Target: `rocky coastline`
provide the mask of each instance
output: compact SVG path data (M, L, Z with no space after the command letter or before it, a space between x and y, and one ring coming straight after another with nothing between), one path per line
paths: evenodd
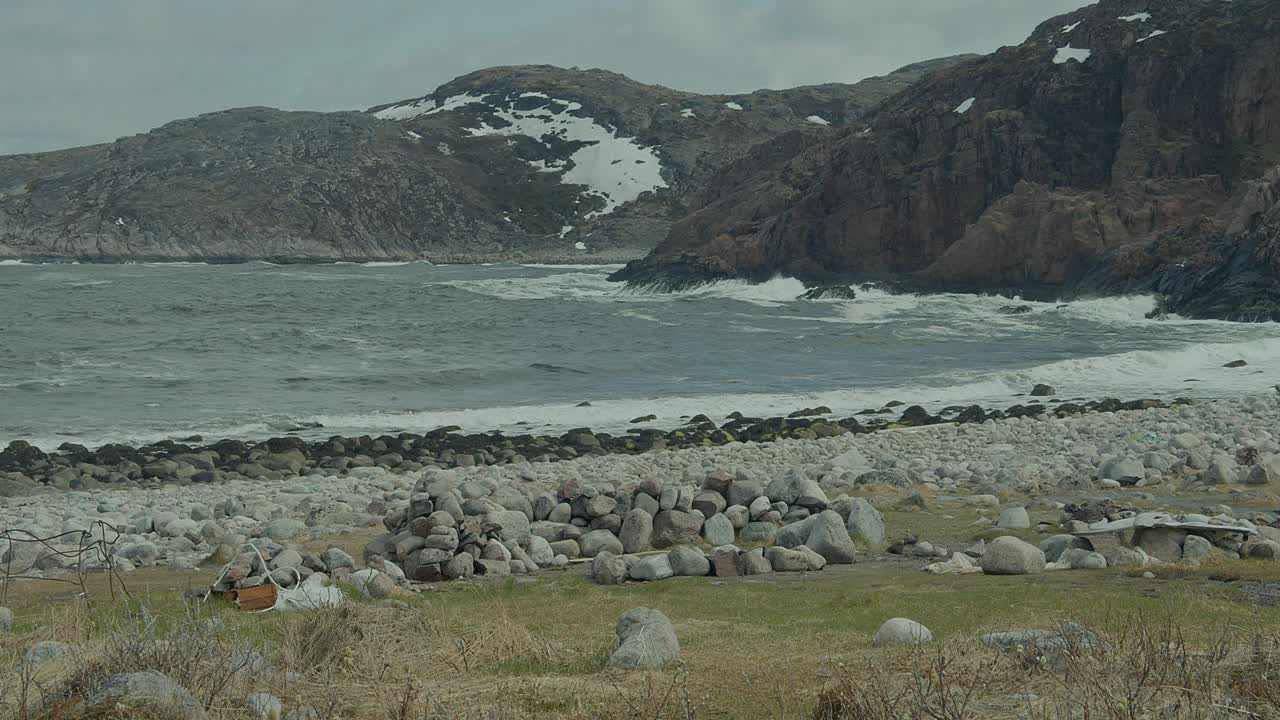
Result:
M802 408L785 417L755 418L736 412L718 422L705 415L692 416L675 429L635 428L618 435L579 427L558 435L540 434L466 433L454 425L420 433L354 437L334 436L320 441L289 434L258 441L223 439L208 443L200 435L139 446L108 444L95 449L67 442L48 452L18 439L0 451L0 498L64 490L91 490L108 487L146 487L164 484L214 484L238 480L275 482L318 473L343 475L360 468L377 468L397 475L435 469L554 463L592 456L641 454L646 452L723 446L733 443L768 443L785 440L810 440L871 433L887 429L981 423L1012 418L1065 417L1091 413L1109 413L1169 407L1191 402L1179 399L1168 402L1158 399L1058 401L1047 384L1032 389L1027 401L1001 409L987 409L977 405L948 407L933 415L922 406L896 402L879 409L867 409L851 417L835 418L827 407ZM634 424L653 422L654 416L633 419Z

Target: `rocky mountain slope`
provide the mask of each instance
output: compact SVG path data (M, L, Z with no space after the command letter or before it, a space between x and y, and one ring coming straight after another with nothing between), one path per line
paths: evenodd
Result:
M957 58L919 64L853 85L827 85L731 96L705 96L642 84L611 72L535 66L491 68L458 78L427 96L355 112L323 113L244 108L202 115L108 144L48 153L0 157L0 257L100 260L429 260L455 262L505 260L619 261L641 256L665 236L671 222L687 212L688 196L725 165L743 156L753 145L785 133L824 135L856 119L870 106Z
M1280 160L1280 4L1270 0L1106 0L1045 22L1022 44L935 74L872 109L864 120L832 135L753 154L719 172L691 215L678 223L654 253L617 274L616 279L670 285L728 276L764 279L780 273L812 281L893 277L922 289L1129 291L1165 291L1172 311L1217 317L1280 317L1276 301L1275 181L1265 178Z

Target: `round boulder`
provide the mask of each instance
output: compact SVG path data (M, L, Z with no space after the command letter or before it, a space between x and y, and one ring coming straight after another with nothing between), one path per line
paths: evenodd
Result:
M922 645L931 642L933 638L929 629L918 622L905 618L893 618L882 624L877 633L874 640L875 646L880 647L904 645Z

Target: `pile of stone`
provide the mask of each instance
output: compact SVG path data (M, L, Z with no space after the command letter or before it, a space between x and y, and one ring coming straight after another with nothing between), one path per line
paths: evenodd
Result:
M388 532L372 540L364 550L365 561L398 564L410 581L429 581L530 572L604 554L619 560L607 575L638 579L658 579L678 574L709 574L714 565L722 575L732 567L738 575L780 569L819 569L827 563L850 563L856 551L853 537L872 545L884 541L883 518L866 500L842 496L830 501L818 482L796 468L766 486L746 473L733 474L719 470L706 471L700 489L662 484L650 478L634 484L590 485L569 478L555 491L529 497L516 488L479 479L460 481L452 474L428 473L414 488L407 503L390 507L383 520ZM737 550L734 544L775 546L746 553ZM698 544L718 549L711 558L690 547ZM640 557L636 553L672 548L672 553Z

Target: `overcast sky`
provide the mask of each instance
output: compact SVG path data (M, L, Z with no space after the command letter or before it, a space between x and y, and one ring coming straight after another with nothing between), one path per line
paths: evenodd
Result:
M37 151L101 142L151 129L174 119L236 106L265 105L290 109L355 109L427 94L438 85L482 66L534 63L607 68L641 81L701 92L737 92L825 82L850 82L919 60L963 52L985 52L1022 41L1041 20L1087 4L1089 0L363 0L0 0L0 154Z

